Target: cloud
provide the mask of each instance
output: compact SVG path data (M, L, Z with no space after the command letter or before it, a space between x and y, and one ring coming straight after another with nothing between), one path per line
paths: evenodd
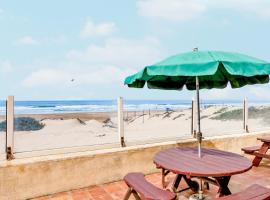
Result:
M68 82L71 80L71 77L64 71L51 68L47 69L42 69L32 72L28 77L23 80L22 85L26 87L30 87L46 85L48 86L61 83Z
M93 24L95 23L89 20L85 23L85 24L80 34L81 37L83 38L87 38L95 36L107 36L112 34L116 29L116 25L112 22L106 22L98 24Z
M64 87L70 87L84 85L106 85L111 84L117 82L121 82L128 73L124 70L120 70L122 69L112 66L105 66L103 67L90 68L82 67L77 67L67 68L63 67L59 68L51 68L41 69L31 73L28 77L23 80L22 85L25 87L31 87L50 86L63 88Z
M25 36L21 38L15 43L19 44L24 45L35 45L39 44L39 42L30 36Z
M207 99L234 99L241 98L241 94L240 90L242 89L232 89L229 83L226 88L222 89L216 89L206 90L202 90L201 94L202 98Z
M0 61L0 73L3 74L9 73L13 71L13 67L11 63L10 62L6 60L7 61Z
M264 85L259 84L251 85L247 85L241 88L238 88L232 89L229 83L226 88L222 89L221 89L201 90L201 98L204 99L211 99L209 100L217 99L221 100L232 99L243 99L247 97L252 101L256 100L261 101L270 100L269 85L270 84L262 84Z
M206 3L209 7L223 9L233 10L242 14L247 15L252 15L258 17L262 19L270 19L270 1L268 0L232 0L220 1L208 0L210 1L206 1Z
M125 77L135 72L147 64L150 64L160 59L161 55L161 49L158 40L153 38L147 38L140 40L130 40L117 38L119 39L108 39L104 44L99 46L95 45L91 45L84 50L73 50L67 53L67 58L61 63L54 63L42 65L36 66L39 70L34 71L21 82L24 87L57 87L59 88L64 87L71 87L84 85L88 85L89 87L98 86L109 86L114 83L121 86ZM70 80L74 79L74 81Z
M268 100L270 99L269 86L270 85L263 85L265 86L259 85L255 85L257 86L250 87L248 91L249 92L249 96L253 98L254 99L261 100L266 101L264 100Z
M38 39L34 39L34 38L30 36L26 36L19 38L16 42L15 40L14 45L47 45L59 45L66 44L68 41L68 37L65 35L56 35L56 36L40 38Z
M222 1L212 0L159 0L137 0L137 8L138 14L145 17L152 18L163 19L173 21L187 21L192 20L199 17L208 12L217 12L217 9L223 11L232 11L236 12L241 15L245 16L249 16L256 17L262 19L270 19L270 0L226 0Z
M206 5L201 2L203 1L195 0L169 0L171 1L165 0L138 0L137 3L137 7L138 13L139 15L151 18L156 18L175 21L186 21L191 20L199 16L206 11Z
M154 38L147 38L140 40L130 40L118 38L113 38L115 39L110 39L106 40L104 44L99 46L95 45L91 45L84 50L72 50L67 53L68 59L73 61L80 62L86 62L96 64L102 63L103 64L107 64L125 67L138 67L140 68L148 64L155 62L162 57L160 45L158 40Z

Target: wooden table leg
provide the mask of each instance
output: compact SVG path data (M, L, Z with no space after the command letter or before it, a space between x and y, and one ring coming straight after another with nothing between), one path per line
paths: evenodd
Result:
M162 187L165 189L167 186L165 179L165 177L171 172L162 168Z
M189 178L188 178L184 175L177 174L175 178L172 186L172 191L176 193L179 193L184 191L190 189L194 192L197 192L199 190L199 186L198 182L194 181ZM183 188L179 190L177 190L181 181L182 177L184 179L188 186L187 188Z
M257 151L261 154L266 154L266 152L267 152L269 147L269 143L264 142L261 147L259 151ZM256 156L255 157L253 161L253 166L257 166L255 167L259 166L260 163L262 159L262 157Z
M179 186L182 176L182 175L179 174L177 175L176 176L173 183L172 188L173 191L176 192L177 192L177 190Z
M162 187L165 188L166 187L165 184L165 169L162 168Z
M217 196L218 197L229 195L231 194L231 192L229 188L228 187L228 186L231 176L226 176L224 177L217 177L215 178L218 186L219 186L219 188Z
M189 187L193 192L198 192L199 188L199 183L196 181L191 180L191 179L186 177L185 175L184 177L183 177L185 181Z

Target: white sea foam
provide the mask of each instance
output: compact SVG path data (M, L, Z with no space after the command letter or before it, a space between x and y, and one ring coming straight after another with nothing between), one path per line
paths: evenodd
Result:
M19 102L21 101L15 103L15 114L44 114L65 113L98 112L117 112L117 101L103 100L98 101L96 100L94 101L29 101ZM160 110L164 110L168 109L177 110L191 107L191 101L183 101L145 100L131 100L124 102L124 111L137 111ZM241 106L243 102L231 102L225 101L223 102L214 101L210 102L201 102L201 106L218 105L236 105ZM6 109L4 102L0 102L0 115L5 115ZM261 105L265 105L268 103L256 102L252 102L248 104L251 106Z

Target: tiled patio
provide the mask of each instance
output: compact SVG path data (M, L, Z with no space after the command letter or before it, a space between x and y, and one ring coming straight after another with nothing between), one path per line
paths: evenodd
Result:
M69 191L61 193L49 195L50 196L40 197L32 200L119 200L123 199L123 197L127 189L127 187L123 181L118 181L120 182L115 182L101 185L84 188L77 190ZM243 174L233 176L230 182L229 187L233 193L240 191L252 184L256 183L270 188L270 162L263 162L259 167L255 167L251 170ZM149 181L158 186L161 187L161 177L160 173L155 173L157 174L148 175L147 178ZM217 191L217 187L210 184L210 190L205 192L208 200L214 197ZM182 192L178 199L184 200L188 199L187 197L193 193L189 190L183 193ZM173 176L170 176L169 179L173 179Z

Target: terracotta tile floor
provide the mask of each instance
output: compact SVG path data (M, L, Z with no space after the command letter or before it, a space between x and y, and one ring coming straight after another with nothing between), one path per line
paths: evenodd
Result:
M123 181L116 182L95 186L64 192L43 197L36 198L31 200L119 200L123 199L125 193L127 189L127 187ZM259 167L255 167L251 170L245 173L238 175L233 176L230 182L229 187L233 193L240 191L252 184L257 183L270 188L270 162L263 162ZM160 173L158 173L145 176L149 181L159 187L161 187L161 177ZM210 184L210 191L203 191L207 195L207 199L214 197L217 191L217 187ZM180 194L178 198L182 200L186 200L192 193L190 190L188 190ZM168 176L168 181L172 180L173 175ZM180 187L185 187L184 183L181 183ZM133 200L132 196L130 199Z

